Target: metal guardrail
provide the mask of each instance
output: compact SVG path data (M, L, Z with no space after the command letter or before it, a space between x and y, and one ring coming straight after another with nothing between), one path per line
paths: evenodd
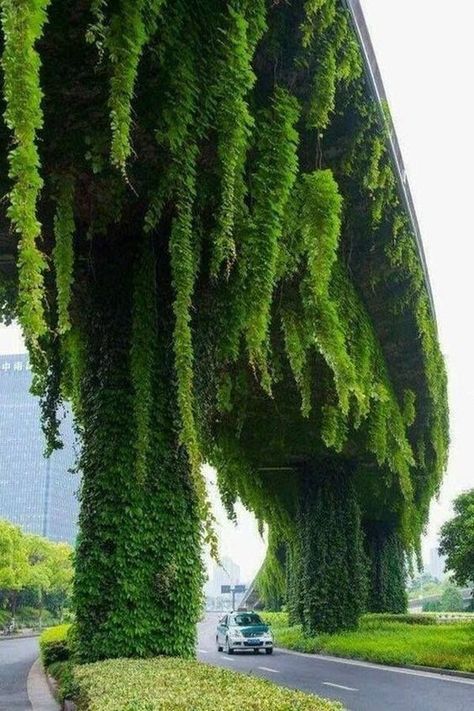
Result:
M384 109L387 99L383 82L373 46L365 19L360 0L342 0L349 11L355 31L359 40L366 68L366 74L372 93L378 104L382 122L386 125L386 117ZM388 133L389 148L394 165L401 196L409 217L414 234L419 255L424 275L424 279L429 298L433 318L436 326L436 314L434 302L422 240L421 233L399 143L393 123L391 123Z

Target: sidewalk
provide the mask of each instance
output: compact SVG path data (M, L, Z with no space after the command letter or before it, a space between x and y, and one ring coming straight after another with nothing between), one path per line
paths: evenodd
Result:
M40 661L38 658L31 667L27 680L27 692L33 711L60 711L61 707L53 697L47 678Z

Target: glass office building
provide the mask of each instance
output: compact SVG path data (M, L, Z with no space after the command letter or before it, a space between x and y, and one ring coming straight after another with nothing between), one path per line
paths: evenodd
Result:
M24 531L41 535L55 541L66 541L73 544L76 539L78 511L77 491L79 486L79 475L73 471L77 453L71 415L67 412L60 428L64 448L54 452L49 459L44 457L45 442L40 423L40 411L38 399L30 393L32 376L27 355L0 356L0 516L20 526Z

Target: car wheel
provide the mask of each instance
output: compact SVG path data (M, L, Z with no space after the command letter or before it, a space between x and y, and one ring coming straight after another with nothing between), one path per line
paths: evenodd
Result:
M219 646L218 638L216 635L216 640L217 650L218 652L222 652L223 650L223 648L220 644Z
M273 647L269 647L271 648L266 648L265 651L267 655L271 655L273 652Z

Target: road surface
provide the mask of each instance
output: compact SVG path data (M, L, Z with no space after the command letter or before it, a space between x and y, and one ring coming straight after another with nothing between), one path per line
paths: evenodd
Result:
M215 627L220 614L209 613L199 627L198 658L207 663L266 678L284 686L304 690L324 697L341 701L349 711L474 711L474 680L391 667L385 667L357 661L328 658L276 650L271 656L262 652L256 655L251 652L235 653L231 656L217 652L215 641Z
M32 638L0 640L0 711L30 711L32 707L28 699L27 690L27 678L31 667L39 653L38 638Z

